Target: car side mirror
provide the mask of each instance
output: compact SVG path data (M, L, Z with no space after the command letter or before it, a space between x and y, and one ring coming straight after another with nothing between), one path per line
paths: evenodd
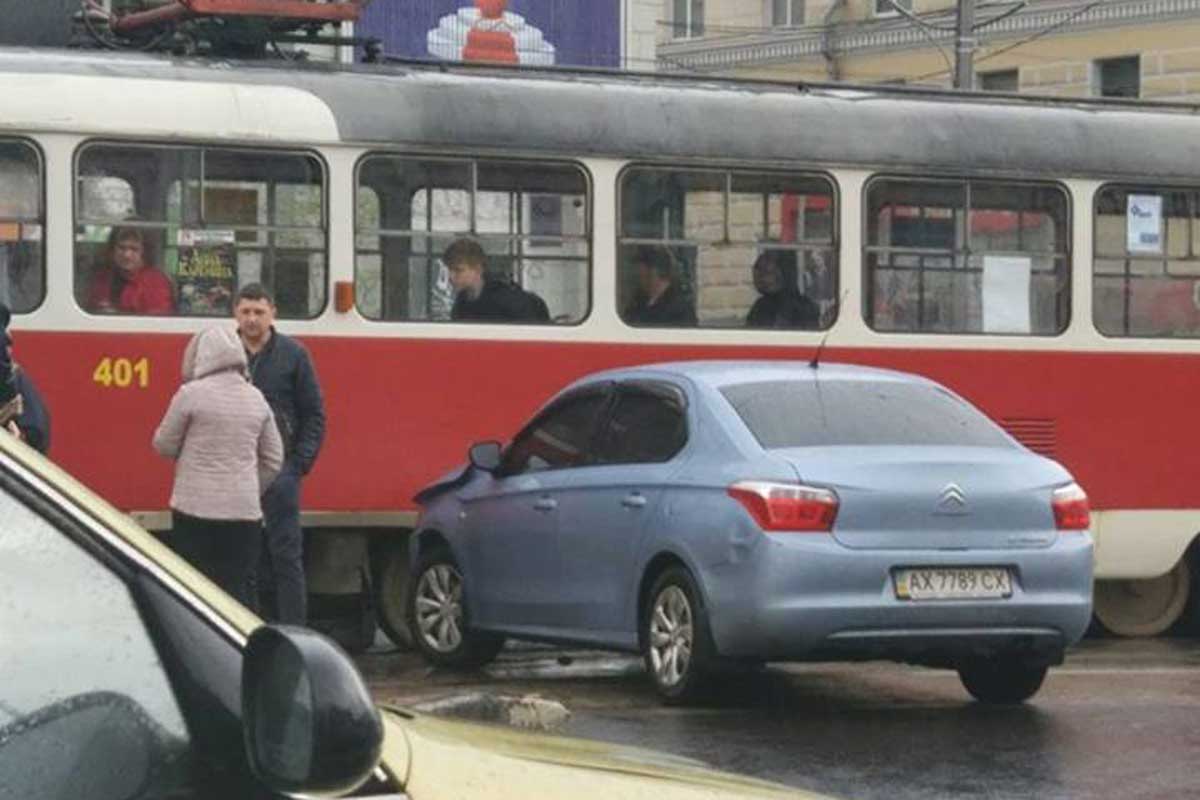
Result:
M468 453L470 462L474 467L487 472L493 472L498 469L501 463L502 448L499 442L493 441L485 441L471 446Z
M360 787L371 775L380 760L383 738L382 720L359 673L348 658L332 641L311 630L289 626L262 626L250 636L245 652L242 673L242 707L245 745L254 774L272 790L286 794L341 795Z

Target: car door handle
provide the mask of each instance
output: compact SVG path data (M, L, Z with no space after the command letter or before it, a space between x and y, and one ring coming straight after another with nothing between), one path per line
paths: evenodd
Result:
M557 507L557 501L550 497L541 497L534 503L533 508L538 511L547 512L555 510Z
M633 509L646 507L647 502L646 497L639 493L631 493L623 498L621 502L623 506Z

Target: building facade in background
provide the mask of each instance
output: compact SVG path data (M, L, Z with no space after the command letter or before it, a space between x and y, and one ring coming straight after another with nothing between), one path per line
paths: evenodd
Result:
M662 0L657 52L660 69L760 78L949 86L953 79L955 4L952 0ZM1031 0L1008 17L976 29L975 88L1069 96L1114 96L1165 100L1200 99L1200 0ZM985 22L1018 4L980 7L976 18ZM903 15L896 3L920 17L924 27Z

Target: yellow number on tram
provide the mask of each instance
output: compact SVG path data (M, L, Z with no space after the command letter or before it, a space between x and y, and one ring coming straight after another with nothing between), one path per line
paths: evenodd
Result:
M134 361L127 358L113 358L105 356L95 367L92 378L95 383L105 388L128 388L132 386L143 389L148 388L150 380L150 365L148 359L143 357Z

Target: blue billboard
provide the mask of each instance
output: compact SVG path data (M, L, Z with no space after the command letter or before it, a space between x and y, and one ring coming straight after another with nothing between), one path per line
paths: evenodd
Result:
M621 25L619 0L424 0L376 0L366 8L356 30L360 36L380 39L386 55L423 59L485 61L542 65L620 67Z

